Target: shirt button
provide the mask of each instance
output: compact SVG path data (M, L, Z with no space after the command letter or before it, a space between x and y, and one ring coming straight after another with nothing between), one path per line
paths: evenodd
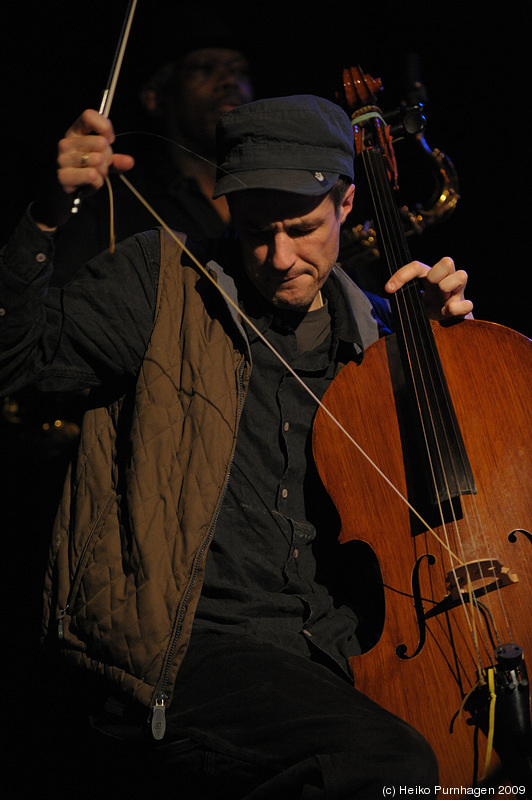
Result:
M295 548L293 551L293 556L296 560L298 557L299 553L298 548Z
M283 428L285 432L289 430L290 424L289 422L285 422L283 426Z
M284 488L281 493L283 498L286 498L288 495L288 490L285 488Z
M38 253L35 258L38 263L42 263L46 261L47 260L47 256L44 253L40 252L42 253Z

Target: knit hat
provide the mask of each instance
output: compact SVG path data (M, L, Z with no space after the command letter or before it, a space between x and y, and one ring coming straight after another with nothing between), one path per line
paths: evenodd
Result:
M243 189L272 189L307 195L318 195L326 193L341 175L353 180L354 171L353 167L354 153L352 124L346 113L337 105L325 99L311 95L296 95L287 97L259 100L236 108L220 117L217 127L218 171L213 194L214 198Z

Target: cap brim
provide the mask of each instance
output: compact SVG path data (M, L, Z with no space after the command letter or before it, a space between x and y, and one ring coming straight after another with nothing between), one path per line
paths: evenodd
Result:
M212 195L214 199L223 195L227 195L238 191L254 189L268 189L310 196L316 196L327 193L337 181L339 173L316 171L281 169L260 169L222 175L217 179Z

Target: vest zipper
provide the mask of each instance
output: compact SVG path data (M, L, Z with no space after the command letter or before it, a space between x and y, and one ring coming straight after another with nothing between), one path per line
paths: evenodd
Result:
M55 618L57 635L59 640L64 639L64 619L69 613L72 605L77 594L80 582L89 553L89 547L96 533L105 522L107 517L109 506L116 497L116 493L113 490L102 507L83 545L69 590L65 605L57 610Z
M69 611L70 605L68 604L64 607L59 609L56 616L57 630L58 639L61 640L64 638L64 623L63 621Z
M166 729L166 723L165 702L166 696L163 692L159 692L152 709L151 720L151 726L153 738L156 740L161 740L164 736Z
M166 709L165 702L168 697L164 689L168 681L168 674L175 650L181 631L183 621L188 605L188 599L196 581L200 562L205 550L210 544L227 490L234 456L234 447L227 473L225 484L216 511L215 516L198 554L191 579L178 617L174 636L168 654L162 677L151 711L151 729L153 738L160 741L164 736L166 728ZM236 416L235 441L242 410L244 392L243 381L243 373L245 365L244 358L238 370L238 381L239 385L238 404Z

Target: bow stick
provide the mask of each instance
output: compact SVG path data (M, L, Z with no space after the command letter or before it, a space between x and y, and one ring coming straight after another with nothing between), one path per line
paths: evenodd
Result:
M122 64L137 4L137 0L129 0L128 6L118 41L109 75L102 97L99 109L99 113L108 119L114 96L116 87ZM82 197L81 192L77 191L71 209L71 214L77 214L81 205ZM109 181L106 179L107 184L111 199L111 207L112 209L112 195ZM112 249L114 249L114 235L111 230ZM111 218L113 216L111 209Z
M100 114L107 118L109 114L122 64L137 3L137 0L130 0L115 53L108 80L104 90L99 110Z

